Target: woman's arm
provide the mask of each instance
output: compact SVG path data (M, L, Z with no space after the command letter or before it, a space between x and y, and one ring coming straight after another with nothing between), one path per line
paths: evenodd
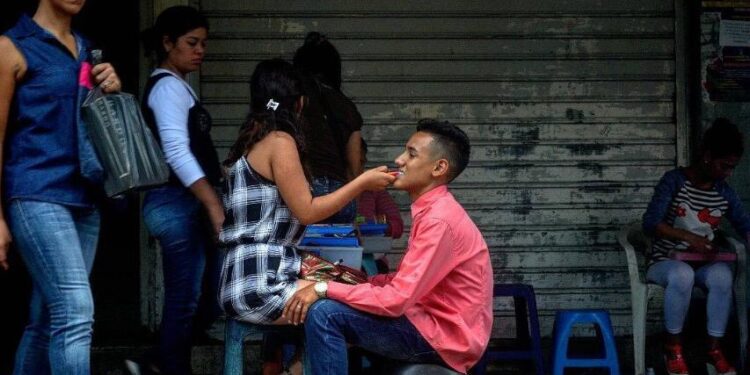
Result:
M716 187L717 189L722 196L726 199L729 206L727 212L726 216L739 236L746 236L750 233L750 216L744 208L742 203L739 197L734 190L725 182Z
M289 134L277 131L270 134L261 142L268 141L268 149L273 151L266 153L270 162L271 178L276 184L282 197L296 218L305 225L315 223L332 215L338 211L363 191L368 190L383 190L396 179L386 172L387 168L383 166L365 172L341 188L327 195L313 198L304 174L294 139Z
M689 245L689 250L699 252L713 251L713 247L711 241L704 237L695 234L686 230L675 228L663 222L656 225L655 236L662 238L670 239L670 240L687 242Z
M165 77L154 87L148 100L148 105L153 111L165 156L167 162L183 185L189 188L206 209L214 231L218 236L224 219L223 207L215 191L205 177L205 173L190 149L189 131L187 127L189 109L196 103L186 88L176 77Z
M204 176L196 181L189 187L191 191L202 204L206 210L215 235L218 236L221 230L225 218L223 206L215 190Z
M2 176L5 135L9 119L10 107L17 81L21 79L24 75L27 67L24 58L7 37L0 36L0 181ZM0 203L0 268L7 270L9 266L7 259L7 254L12 238L3 214L3 210Z

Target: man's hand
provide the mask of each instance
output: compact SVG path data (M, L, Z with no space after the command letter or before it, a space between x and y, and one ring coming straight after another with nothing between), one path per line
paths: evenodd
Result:
M309 284L311 285L298 290L287 303L282 313L282 317L287 319L291 324L296 325L303 323L310 306L319 299L317 294L314 289L314 284Z

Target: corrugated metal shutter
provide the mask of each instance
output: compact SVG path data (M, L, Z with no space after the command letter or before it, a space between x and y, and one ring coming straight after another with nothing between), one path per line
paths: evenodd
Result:
M343 55L344 91L354 99L365 119L364 135L370 145L371 164L390 163L399 152L420 117L435 117L456 122L472 137L473 151L470 166L451 188L479 225L491 247L497 282L531 282L537 290L544 334L550 334L553 311L563 308L609 308L618 334L630 332L630 303L626 264L615 238L619 226L639 218L661 173L676 165L674 2L666 0L604 1L582 0L561 1L533 0L491 1L329 1L323 2L202 0L200 6L211 19L210 52L201 74L201 93L217 124L214 135L223 156L247 112L249 76L258 60L280 56L290 58L309 30L327 34ZM509 302L498 301L496 335L511 333ZM408 196L396 191L406 223L410 222ZM406 243L401 240L394 252L397 258ZM658 306L652 305L652 319L658 319Z

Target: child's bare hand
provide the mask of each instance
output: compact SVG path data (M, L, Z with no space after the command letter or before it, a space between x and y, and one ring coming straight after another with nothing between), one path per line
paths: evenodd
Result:
M688 241L690 251L702 253L713 252L713 245L711 241L704 237L696 235Z

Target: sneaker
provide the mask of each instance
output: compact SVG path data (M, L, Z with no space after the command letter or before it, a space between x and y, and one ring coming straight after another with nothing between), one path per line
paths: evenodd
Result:
M727 360L724 356L723 352L718 348L709 351L708 353L710 360L710 364L713 365L718 375L735 375L737 374L736 370Z
M140 370L140 364L132 360L126 359L125 362L125 366L131 375L140 375L142 374Z
M157 370L151 365L147 364L140 361L136 361L127 359L125 361L125 366L131 375L157 375L161 372Z
M684 358L682 354L682 347L679 343L675 345L671 345L666 348L665 360L667 371L669 375L689 375L689 370Z

